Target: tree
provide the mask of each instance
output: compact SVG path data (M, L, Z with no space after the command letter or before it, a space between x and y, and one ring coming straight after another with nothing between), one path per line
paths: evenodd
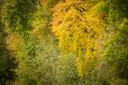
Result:
M17 75L16 74L15 70L17 66L17 63L15 57L13 56L12 55L11 51L7 48L6 39L6 34L8 34L4 31L1 21L0 24L0 28L1 26L0 31L0 83L1 85L5 85L7 83L10 85L12 84L11 81L14 81Z
M77 62L77 66L80 76L82 77L85 75L95 67L97 61L96 60L101 57L101 53L103 53L102 48L103 50L103 42L105 41L106 23L106 18L108 11L108 7L107 2L103 2L105 1L94 3L96 2L87 2L78 0L74 1L70 0L72 1L67 1L63 3L58 4L55 8L55 9L52 25L52 29L54 34L58 37L59 41L59 46L61 50L61 52L65 53L67 52L71 52L75 54L77 58L76 57Z

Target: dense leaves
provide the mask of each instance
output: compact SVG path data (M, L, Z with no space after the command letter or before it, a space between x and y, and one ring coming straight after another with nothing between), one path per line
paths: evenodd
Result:
M94 62L96 62L98 56L99 58L101 55L100 49L103 49L103 39L105 35L106 27L105 18L107 15L105 10L105 12L101 10L104 5L106 5L106 3L104 2L100 2L96 4L96 5L92 7L90 3L86 3L82 1L70 1L72 2L67 2L60 4L56 6L54 16L52 25L53 29L53 31L59 39L59 46L62 50L62 52L69 51L67 52L72 52L76 55L77 59L78 68L79 70L80 76L83 76L86 69L87 70L92 69L94 66Z
M0 85L36 85L127 85L128 83L128 38L127 40L128 32L128 0L2 0L0 3L1 7L0 14L0 48Z

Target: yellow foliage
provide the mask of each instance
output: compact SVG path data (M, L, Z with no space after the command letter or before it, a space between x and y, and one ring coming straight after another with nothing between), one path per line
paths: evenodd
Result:
M20 42L22 42L22 38L20 37L18 33L14 32L13 33L9 33L6 38L6 41L8 49L12 51L12 54L15 54L16 51L18 46L19 46Z
M98 56L99 57L100 57L99 53L103 53L102 52L101 48L103 48L104 35L106 30L106 25L105 18L107 15L107 14L103 12L99 12L100 7L104 5L105 2L100 2L98 3L94 6L92 6L92 3L90 4L84 1L78 0L72 1L74 0L66 1L68 2L58 4L55 8L55 12L53 16L52 29L53 33L58 37L59 41L59 46L64 53L67 52L73 52L77 57L76 61L78 70L81 77L83 77L85 73L86 75L86 70L91 70L89 69L95 67L95 64ZM95 62L95 63L92 62L96 61ZM91 67L89 67L90 65Z

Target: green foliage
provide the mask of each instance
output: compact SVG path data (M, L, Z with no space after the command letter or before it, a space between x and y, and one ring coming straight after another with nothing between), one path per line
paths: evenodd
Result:
M80 82L82 84L80 81L80 77L78 75L77 69L75 64L76 64L75 60L75 56L72 54L67 54L69 55L64 55L59 57L57 62L56 66L55 70L56 68L56 74L57 84L55 85L61 85L59 84L64 85L80 85Z
M127 85L128 75L128 38L127 40L128 32L128 5L127 7L128 1L126 0L4 0L0 13L1 22L0 24L2 28L0 28L0 85L8 84L17 85ZM12 80L16 80L14 81L11 83Z
M128 23L128 19L124 19L119 28L117 32L113 35L111 35L111 37L107 47L104 55L107 60L108 64L109 66L110 64L110 69L108 70L112 69L114 74L114 78L115 76L119 79L127 79L128 77L128 68L127 70L128 66L128 54L127 50L128 52L128 46L127 48L128 44L127 45L128 41L127 36L128 32L128 28L127 23Z
M2 27L2 23L0 23L1 28L0 29L0 85L5 85L6 82L9 82L15 80L16 76L17 76L15 72L15 69L17 66L16 60L14 56L13 57L11 52L7 47L5 39L6 38L5 33Z
M50 31L50 20L51 16L50 7L56 3L52 3L52 0L49 0L44 3L44 1L40 1L35 12L30 19L31 20L31 26L33 30L30 30L28 35L24 39L24 36L20 43L18 47L19 49L16 50L17 55L17 59L19 63L17 70L18 78L16 82L17 85L20 83L22 85L43 85L41 84L48 85L54 83L56 80L55 76L51 76L55 73L54 69L54 65L56 61L57 55L58 57L57 44L55 39L53 36ZM24 70L23 68L24 66Z
M115 10L117 10L120 15L121 16L128 17L128 14L127 16L128 12L128 8L127 4L128 6L128 1L126 0L110 0L112 8Z
M18 31L18 32L23 34L25 32L26 34L28 30L29 31L32 29L31 24L31 20L32 22L31 17L33 16L33 12L36 10L36 6L37 2L36 0L10 0L12 1L8 0L4 0L4 3L2 7L2 21L5 25L6 30L7 28L11 28L12 31Z

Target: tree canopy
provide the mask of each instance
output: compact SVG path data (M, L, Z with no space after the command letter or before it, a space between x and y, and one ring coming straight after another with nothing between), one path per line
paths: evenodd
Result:
M128 83L128 29L128 0L0 0L0 85L127 85Z

